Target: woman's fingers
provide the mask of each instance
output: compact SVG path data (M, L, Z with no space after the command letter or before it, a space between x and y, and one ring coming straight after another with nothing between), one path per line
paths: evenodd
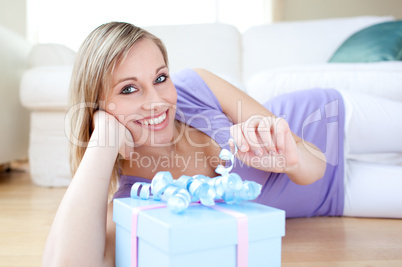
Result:
M249 150L249 146L246 139L243 134L243 129L242 124L235 124L230 128L230 132L233 139L236 145L241 152L246 152Z
M295 165L298 161L298 155L296 142L293 136L289 126L285 119L272 117L256 118L250 118L250 119L243 123L237 124L231 127L231 133L235 143L239 148L238 154L236 156L248 165L258 169L274 172L283 172L286 167ZM262 149L262 154L257 150ZM241 149L246 147L248 149Z
M282 118L276 118L275 121L275 128L274 126L275 132L276 148L278 153L281 154L283 154L285 150L285 137L290 131L288 123Z
M276 142L275 134L275 130L273 127L275 126L274 121L275 118L268 117L264 117L259 124L257 128L257 131L260 138L262 142L262 145L266 153L271 155L277 152L276 145L275 140Z
M131 132L124 126L124 122L120 122L117 118L103 110L97 110L94 114L93 120L94 126L95 131L99 131L100 135L99 145L106 146L117 146L119 149L119 153L124 157L122 158L127 158L133 150L134 146L133 138Z
M236 124L231 127L231 134L240 151L245 152L252 151L255 155L260 156L264 154L268 154L272 155L278 153L283 154L285 147L285 135L290 131L288 123L282 118L269 117L253 116L244 123Z
M260 143L256 130L257 127L261 118L253 117L246 121L246 122L234 125L231 129L231 134L238 148L242 152L249 152L259 156L263 155L263 150Z
M134 150L134 143L132 135L130 131L121 123L119 123L119 133L121 133L119 136L119 142L120 146L119 153L124 159L128 159L130 156L131 152L135 151Z
M265 148L268 144L272 145L271 135L270 130L269 124L260 124L265 119L261 116L254 116L250 118L245 122L231 126L231 134L236 144L241 152L249 152L255 155L260 156L264 155ZM265 144L262 140L262 136L265 138Z
M262 145L260 140L259 133L257 130L263 117L259 116L251 116L246 122L242 124L242 128L246 141L247 141L251 151L255 154L253 155L262 156L263 154L263 145Z

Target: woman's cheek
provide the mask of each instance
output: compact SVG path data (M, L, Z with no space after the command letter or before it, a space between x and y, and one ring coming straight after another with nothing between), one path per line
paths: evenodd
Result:
M133 123L126 126L127 128L130 132L133 138L134 142L134 144L139 145L143 145L147 139L147 136L145 135L145 131L139 126Z
M115 102L111 102L109 103L108 103L106 111L110 114L114 116L119 122L126 126L128 126L127 125L129 121L134 119L134 116L130 114L125 106L127 106L123 103L116 104L118 103Z
M165 90L166 94L164 98L168 103L172 105L176 105L177 103L177 93L176 89L173 84L169 87L169 90Z

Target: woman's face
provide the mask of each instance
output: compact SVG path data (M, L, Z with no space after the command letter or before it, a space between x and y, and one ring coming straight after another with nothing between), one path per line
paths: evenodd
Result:
M106 102L106 111L114 116L124 125L128 128L132 135L136 146L146 145L151 146L169 144L173 140L175 128L174 125L175 111L177 99L177 93L172 81L169 76L169 72L161 52L157 45L151 39L145 38L138 41L130 50L126 58L122 61L118 63L112 75L111 86Z

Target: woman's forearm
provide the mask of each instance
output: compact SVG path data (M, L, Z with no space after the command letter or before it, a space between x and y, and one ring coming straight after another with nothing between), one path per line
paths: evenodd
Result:
M112 171L118 152L118 147L97 146L97 145L92 147L88 147L77 171L59 207L50 232L45 249L43 260L44 266L103 266L105 261L104 256L106 237L106 222L108 190ZM91 142L96 142L100 139L95 133L91 138Z

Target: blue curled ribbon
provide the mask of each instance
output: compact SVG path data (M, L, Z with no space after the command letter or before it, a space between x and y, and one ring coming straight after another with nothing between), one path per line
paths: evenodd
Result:
M235 173L230 173L233 167L236 154L238 150L236 144L234 154L226 149L222 149L219 156L222 160L231 161L231 165L227 168L220 164L214 171L221 175L213 178L202 175L188 176L184 175L174 180L170 172L165 171L156 173L151 183L138 182L133 184L130 194L131 198L138 198L146 200L151 198L167 202L168 209L175 213L183 212L189 206L191 202L199 202L203 205L207 206L211 206L215 204L215 200L222 200L229 204L237 204L244 200L253 200L257 198L261 192L262 185L252 181L242 181L241 177ZM233 139L229 139L234 143Z

